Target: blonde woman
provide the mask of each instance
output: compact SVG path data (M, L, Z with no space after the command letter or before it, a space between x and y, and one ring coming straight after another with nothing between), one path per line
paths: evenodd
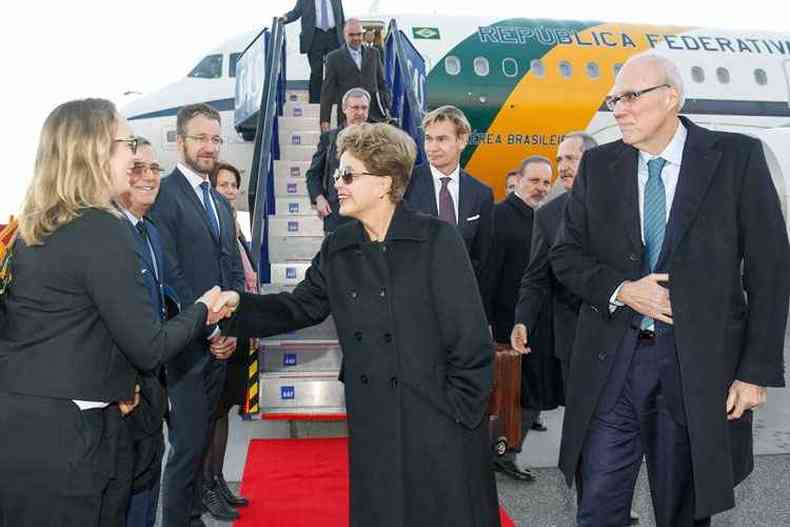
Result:
M129 188L129 173L135 161L137 142L128 125L109 100L89 99L63 103L48 116L41 133L34 175L20 215L20 234L13 251L13 281L3 297L4 311L0 331L0 525L48 527L113 525L119 518L101 518L102 495L114 473L117 434L122 415L134 409L136 371L151 369L178 352L209 323L206 306L219 294L216 287L167 323L158 322L152 313L130 231L113 204L116 197Z

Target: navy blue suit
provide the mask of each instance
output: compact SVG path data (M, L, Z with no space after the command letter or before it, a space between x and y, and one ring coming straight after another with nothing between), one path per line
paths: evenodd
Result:
M209 225L205 208L185 176L177 168L162 181L159 194L149 214L158 227L166 260L169 265L168 282L183 303L192 303L205 291L216 285L224 289L243 289L244 276L236 238L235 223L231 206L221 195L211 190L219 223L219 240L215 237ZM214 329L208 327L205 334L191 343L186 351L166 365L166 376L171 406L168 433L171 446L163 481L163 527L187 526L200 486L196 484L211 430L213 414L220 397L225 375L225 362L217 360L209 353L207 338Z

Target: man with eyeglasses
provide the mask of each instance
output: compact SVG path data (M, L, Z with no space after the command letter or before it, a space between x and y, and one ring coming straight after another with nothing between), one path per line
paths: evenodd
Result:
M363 46L363 28L359 19L350 19L345 23L344 36L346 45L328 54L326 60L326 73L321 92L320 123L322 132L329 130L332 105L337 105L338 126L342 126L345 116L342 111L342 97L350 88L361 87L369 93L369 119L374 122L386 121L391 102L391 97L384 80L382 61L376 48Z
M170 283L183 304L192 303L197 293L218 284L223 290L244 288L244 275L236 238L235 222L231 205L210 187L209 176L217 160L222 143L220 114L207 104L192 104L180 109L177 116L177 146L180 156L177 166L162 182L159 195L151 211L151 217L160 231L166 258L170 266ZM191 343L189 349L166 365L166 377L170 402L168 431L171 448L164 472L163 483L163 527L202 526L201 513L203 505L217 518L225 520L237 519L238 513L218 497L214 482L203 481L201 467L213 425L212 418L220 397L225 375L225 361L235 350L236 338L221 336L218 326L208 327L204 338Z
M350 220L339 214L339 203L333 177L339 165L336 153L336 142L339 132L346 126L360 124L367 121L370 102L370 94L362 88L352 88L343 95L342 106L346 124L335 129L322 132L317 150L313 156L310 167L306 173L308 192L317 214L324 221L324 229L326 233L332 232L340 225Z
M709 526L711 516L734 506L734 489L753 469L752 436L753 409L765 402L767 387L784 386L783 351L790 283L787 271L790 260L786 228L760 141L746 136L703 129L679 114L684 102L684 82L674 63L661 55L641 54L629 59L617 76L607 101L623 139L586 152L567 202L557 240L550 253L551 266L560 281L582 300L570 367L559 465L569 484L575 479L579 493L578 526L627 525L636 477L645 455L657 527Z
M311 72L309 80L309 103L316 104L320 103L322 81L324 77L324 62L327 54L338 48L343 40L344 14L342 0L297 0L296 6L282 17L285 24L301 19L300 48L300 54L307 54Z
M119 474L112 480L106 493L104 509L117 509L116 517L126 517L126 526L131 527L154 527L160 486L161 462L164 451L163 420L167 407L166 394L158 371L140 373L138 383L140 390L140 404L124 421L124 428L117 454ZM146 287L156 317L164 321L166 317L165 289L167 268L159 231L147 215L159 192L161 170L152 145L145 138L137 137L137 159L130 173L129 182L130 190L120 196L119 203L135 240L135 250L140 260L140 277Z

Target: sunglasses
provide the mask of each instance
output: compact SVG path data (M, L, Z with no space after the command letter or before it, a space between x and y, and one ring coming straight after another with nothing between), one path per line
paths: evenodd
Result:
M334 173L333 178L336 183L342 180L344 184L349 185L353 183L354 179L358 178L362 176L367 175L379 177L383 177L383 176L376 174L365 172L355 172L349 167L344 167L343 169L337 168Z
M126 138L121 138L113 139L112 143L122 142L127 144L132 154L136 155L138 147L138 138L134 137L128 137Z

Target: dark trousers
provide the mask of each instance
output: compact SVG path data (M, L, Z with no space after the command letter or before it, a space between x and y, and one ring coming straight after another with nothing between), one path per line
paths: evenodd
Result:
M103 492L115 474L115 457L120 415L116 405L108 408L82 411L70 400L0 393L0 527L99 527Z
M126 516L126 527L154 527L156 519L156 513L159 495L160 487L158 479L151 488L142 490L131 495Z
M335 27L325 31L316 28L308 55L308 59L311 71L309 82L309 101L312 105L320 103L321 90L324 73L323 73L325 58L328 53L338 48L340 44L337 38Z
M710 525L710 518L694 520L694 490L689 440L682 400L682 390L673 336L661 335L652 341L638 341L636 330L631 330L623 340L615 358L616 363L590 425L583 449L577 481L579 494L577 525L581 527L621 527L628 524L635 483L644 456L646 463L657 527L696 527ZM625 372L620 383L618 372Z
M179 370L176 365L168 365L167 370L168 395L171 407L168 422L168 437L170 449L164 472L162 486L163 527L186 527L198 505L203 460L205 456L214 413L222 391L225 373L225 363L212 358L207 350L202 350L205 355L199 358L186 370ZM184 353L194 353L190 350Z

